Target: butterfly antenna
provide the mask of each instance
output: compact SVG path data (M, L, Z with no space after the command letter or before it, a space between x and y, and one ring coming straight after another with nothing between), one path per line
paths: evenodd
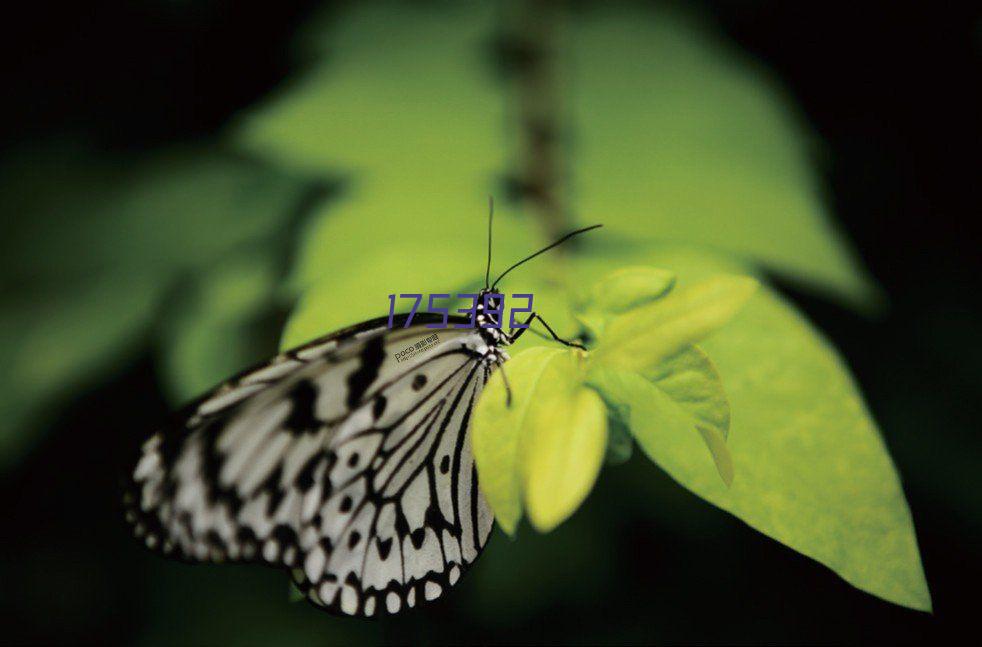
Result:
M489 196L489 209L488 232L488 244L487 263L485 285L485 289L488 289L491 264L492 242L492 228L494 208L493 196Z
M563 236L549 245L519 261L514 264L497 277L494 283L492 284L491 289L494 290L500 280L511 271L541 254L563 243L573 237L586 232L602 227L601 223L592 226L586 227L569 233Z

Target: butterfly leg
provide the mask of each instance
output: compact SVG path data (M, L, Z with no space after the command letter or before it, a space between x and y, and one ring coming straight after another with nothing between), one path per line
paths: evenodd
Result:
M534 319L542 323L551 336L552 339L568 347L578 348L582 350L586 350L584 346L580 343L566 340L558 336L555 332L542 317L533 311L524 323L525 327L519 328L516 333L513 329L509 330L509 337L512 342L516 341L526 330L531 330L530 326ZM532 330L538 334L542 334Z
M510 386L504 367L504 362L502 361L497 362L498 366L498 370L500 371L506 390L506 407L509 408L511 407L512 394Z

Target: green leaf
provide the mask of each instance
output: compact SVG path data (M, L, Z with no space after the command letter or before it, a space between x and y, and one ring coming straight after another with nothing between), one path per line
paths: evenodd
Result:
M727 441L736 473L732 486L727 489L706 457L705 442L691 434L668 434L653 428L649 455L679 483L710 502L730 512L763 533L824 564L858 588L895 603L927 611L931 605L910 514L894 465L847 369L829 342L774 292L765 288L754 294L739 316L701 345L717 366L731 406L732 427ZM685 250L662 249L650 262L678 269L681 287L722 271L739 271L727 259Z
M520 462L528 517L533 526L541 532L548 532L564 521L579 507L591 490L602 466L607 444L607 413L603 402L595 391L583 387L584 367L578 353L566 351L546 365L527 411L519 442Z
M265 348L251 328L272 306L278 278L273 255L262 250L251 251L230 259L202 276L180 295L165 311L162 333L160 358L166 390L172 401L180 403L190 399L254 363L262 360L275 352L275 348Z
M7 469L29 448L41 426L50 422L56 413L53 405L62 403L71 396L72 390L84 386L92 375L103 374L122 365L133 356L152 318L162 294L159 285L145 274L125 277L103 276L59 288L51 288L28 295L5 298L0 316L0 346L5 358L5 368L0 374L0 414L4 422L0 430L0 469Z
M551 361L561 361L566 352L555 348L535 347L517 354L508 362L507 371L512 397L510 407L507 402L505 382L501 371L495 372L489 381L472 415L472 446L480 478L481 490L495 514L497 522L506 533L513 535L521 518L523 507L519 446L523 435L527 432L529 411L540 391L540 383Z
M618 465L627 462L633 454L633 449L634 441L628 428L620 416L612 415L608 412L608 440L605 458L605 462L610 465Z
M405 217L408 201L421 205L442 195L429 195L423 188L442 188L442 193L484 202L487 191L475 194L446 180L445 172L457 179L470 176L484 185L490 178L472 177L476 171L491 171L504 159L501 138L504 114L504 98L493 84L492 69L486 62L488 39L494 31L495 8L482 3L463 3L431 9L400 3L359 3L340 12L332 9L330 24L317 23L307 36L318 59L311 62L308 71L238 120L234 135L239 144L284 165L321 173L352 169L360 184L381 178L405 188L388 197L396 212L372 214L376 218ZM422 188L416 182L430 178L434 185Z
M617 7L595 8L572 21L567 35L571 129L576 138L575 154L570 157L578 212L602 214L605 225L634 242L689 244L726 253L839 296L856 305L868 307L877 290L844 237L827 216L820 183L812 165L814 143L782 90L743 54L704 34L696 23L669 10Z
M152 333L159 309L187 276L199 278L224 259L252 246L266 247L283 236L307 187L305 180L242 157L209 149L176 148L140 158L109 156L67 146L53 145L10 154L4 162L0 209L21 215L0 240L0 267L5 285L0 306L0 350L8 359L0 401L6 423L0 433L0 466L16 460L74 389L82 388L123 364ZM220 356L224 348L219 334L208 352ZM180 318L181 313L169 310L167 315Z
M306 35L306 50L319 57L309 71L240 119L233 131L238 145L280 164L331 177L342 174L348 182L340 198L321 208L304 230L290 283L304 294L283 335L284 346L311 339L337 327L388 312L387 294L403 292L454 292L483 278L486 248L487 200L505 163L505 97L496 86L486 58L496 25L494 7L479 3L464 3L434 11L402 4L361 4L331 14L329 35L320 24ZM538 240L534 226L499 205L493 249L497 260L519 258Z
M9 279L37 282L71 281L106 272L155 274L169 278L178 272L203 267L242 247L279 234L288 223L307 186L303 179L244 157L216 150L196 148L172 148L144 158L86 156L57 149L41 154L26 153L12 163L5 181L1 207L23 215L1 243L0 265ZM33 199L34 194L44 194L44 200Z
M704 344L717 365L732 403L733 427L729 443L739 475L728 493L699 481L697 492L739 516L753 526L825 564L855 586L893 602L925 611L932 605L922 569L911 517L895 468L847 368L827 340L771 290L764 290L750 302L740 318Z
M645 376L615 369L607 369L600 365L591 370L589 383L597 389L612 408L619 413L646 454L654 460L663 435L678 435L691 436L696 432L700 435L708 448L720 478L728 486L732 483L734 475L733 463L726 442L730 421L730 411L723 385L715 368L706 354L696 347L692 346L663 362Z
M655 300L665 295L673 288L676 279L674 272L645 266L623 267L606 275L594 284L592 291L594 305L605 312L613 314L619 314Z
M585 301L578 303L577 321L591 332L595 338L602 335L606 325L613 316L658 299L668 293L675 284L675 273L668 271L644 266L622 267L605 275L592 286Z
M731 319L758 286L752 278L722 275L690 287L677 289L663 298L614 318L608 325L592 357L592 365L631 371L645 372L688 346L702 339Z
M473 267L473 258L463 250L452 248L442 253L439 259L428 256L414 261L409 249L384 247L376 250L369 249L358 259L352 261L345 272L326 275L324 279L310 285L302 294L285 327L281 344L282 348L289 348L350 324L387 314L389 309L388 294L419 293L426 295L437 293L458 294L469 284L467 274L461 269ZM396 311L408 311L409 301L399 301L396 306ZM424 300L420 308L425 311L428 305ZM448 307L449 300L436 301Z

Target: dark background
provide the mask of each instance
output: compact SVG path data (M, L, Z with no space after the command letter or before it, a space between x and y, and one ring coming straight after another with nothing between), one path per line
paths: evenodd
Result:
M902 609L854 590L824 569L711 508L660 477L679 512L673 522L639 522L618 534L620 563L603 565L622 578L619 599L556 603L529 617L516 613L507 621L460 625L449 602L372 632L374 638L391 642L620 641L780 643L913 642L950 638L977 626L978 582L982 580L978 421L982 413L977 383L982 357L979 294L978 194L980 13L978 7L896 3L700 2L701 8L732 40L758 58L784 83L827 146L828 154L816 162L825 176L834 212L891 301L885 316L869 320L825 301L786 290L839 348L854 372L903 477L934 602L934 616ZM33 3L4 18L6 117L0 126L3 150L54 133L79 135L105 149L130 151L211 137L233 113L261 97L291 70L287 44L315 3L157 2ZM0 597L3 601L0 641L131 642L145 638L147 625L184 623L182 606L158 603L147 580L165 571L129 537L116 506L116 478L132 441L134 419L148 432L166 413L148 356L111 382L77 399L46 439L18 468L0 478ZM263 604L282 605L283 591L254 591L260 602L247 611L229 600L190 594L187 605L207 605L224 627ZM236 570L208 569L205 581L242 577ZM617 476L601 479L600 498L617 488ZM273 641L273 634L237 635L236 640ZM212 640L191 634L176 633L173 640ZM304 605L294 605L293 616L313 614ZM580 532L574 521L563 532Z

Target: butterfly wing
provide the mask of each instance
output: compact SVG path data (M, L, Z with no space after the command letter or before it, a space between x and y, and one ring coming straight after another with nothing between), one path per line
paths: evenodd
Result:
M494 519L478 488L468 432L470 411L492 368L482 358L487 349L476 330L430 329L422 325L428 320L418 316L414 327L385 330L385 319L368 322L292 351L263 367L242 374L189 408L180 424L148 440L131 478L127 516L148 545L193 560L257 560L291 568L296 582L313 602L348 616L391 613L437 597L454 583L483 549Z

